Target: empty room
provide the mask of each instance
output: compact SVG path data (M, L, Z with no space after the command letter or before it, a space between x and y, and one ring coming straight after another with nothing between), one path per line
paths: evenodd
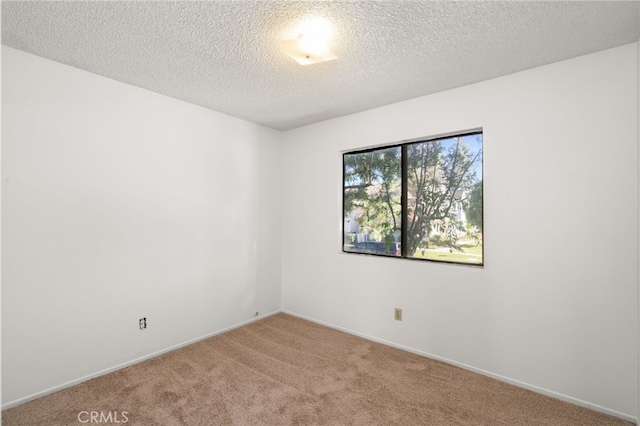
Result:
M640 2L636 1L240 1L3 1L1 68L1 251L1 377L2 425L134 424L157 425L639 425L640 309L639 192Z

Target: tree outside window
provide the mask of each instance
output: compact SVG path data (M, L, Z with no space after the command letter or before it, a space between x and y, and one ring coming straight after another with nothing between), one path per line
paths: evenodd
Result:
M343 243L343 251L359 253L479 265L483 264L482 190L482 133L468 134L344 154L344 192L343 196L345 232Z

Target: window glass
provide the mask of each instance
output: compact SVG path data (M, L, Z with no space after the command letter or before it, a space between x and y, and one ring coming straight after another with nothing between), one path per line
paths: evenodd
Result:
M465 136L410 144L407 148L406 160L407 174L407 226L406 235L407 257L456 262L483 264L482 225L482 134Z
M457 263L483 264L483 207L482 132L450 137L409 143L402 145L343 154L344 171L343 216L343 251Z
M343 197L344 209L344 250L363 253L393 256L400 256L395 244L400 241L401 225L401 196L402 192L401 181L401 147L391 147L344 155L344 193Z

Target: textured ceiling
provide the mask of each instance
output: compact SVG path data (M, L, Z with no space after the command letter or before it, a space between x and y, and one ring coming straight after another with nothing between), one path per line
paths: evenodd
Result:
M468 84L636 41L639 37L639 1L445 2L417 1L245 1L178 2L2 1L2 44L276 129L284 130ZM340 59L304 67L297 64L282 51L277 41L298 36L299 21L321 16L333 24L332 49Z

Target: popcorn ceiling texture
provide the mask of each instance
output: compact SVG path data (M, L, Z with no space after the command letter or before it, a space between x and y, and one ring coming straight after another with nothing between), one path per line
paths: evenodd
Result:
M115 2L2 2L2 43L11 47L279 130L285 130L476 82L636 41L639 37L639 1L599 2L527 2L327 1L276 1L149 2L145 1ZM331 45L339 60L303 67L297 64L282 51L277 41L297 36L295 28L298 21L313 16L324 17L334 23L334 36Z

